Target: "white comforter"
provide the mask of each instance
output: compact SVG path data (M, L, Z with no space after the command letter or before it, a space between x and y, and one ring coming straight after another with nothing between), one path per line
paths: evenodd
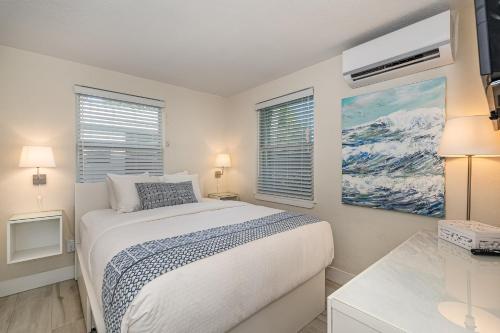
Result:
M318 273L333 260L333 243L330 223L318 222L251 242L182 267L161 276L144 286L129 307L122 321L122 332L222 332L228 330ZM280 212L275 209L241 202L208 200L202 202L162 208L119 215L111 209L88 212L83 218L80 227L82 253L100 301L104 269L113 256L126 247L154 239L160 239L224 225L239 223Z

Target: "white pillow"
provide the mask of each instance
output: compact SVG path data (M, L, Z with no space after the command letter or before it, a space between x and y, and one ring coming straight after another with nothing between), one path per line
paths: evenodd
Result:
M146 172L145 174L135 175L121 175L109 174L107 175L111 181L112 186L116 203L116 210L120 213L132 212L140 209L140 203L135 183L158 182L160 177L154 176L149 176ZM111 195L110 197L110 203L111 201Z
M113 187L112 182L109 176L106 176L105 181L107 189L108 197L109 202L112 209L116 210L117 208L117 203L116 198Z
M198 202L202 201L202 196L199 184L198 175L196 174L177 174L175 175L165 175L160 177L160 181L168 183L176 183L180 182L191 181L192 183L193 191L195 195Z
M112 209L117 210L118 210L118 205L115 192L112 181L108 174L105 179L108 195L109 202ZM188 171L185 170L183 171L171 174L167 174L168 176L183 175L188 175ZM150 173L146 172L142 174L139 175L150 175L148 174ZM124 176L122 175L110 174L113 176ZM159 178L155 177L154 176L155 181L159 180ZM127 176L131 176L133 177L138 175L124 175Z

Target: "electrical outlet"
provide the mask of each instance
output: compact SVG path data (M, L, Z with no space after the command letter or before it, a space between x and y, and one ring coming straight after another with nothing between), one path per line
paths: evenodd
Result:
M75 240L67 240L67 253L75 252Z

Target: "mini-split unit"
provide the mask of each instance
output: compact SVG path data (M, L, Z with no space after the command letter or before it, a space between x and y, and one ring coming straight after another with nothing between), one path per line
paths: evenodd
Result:
M342 57L343 75L349 86L355 88L419 72L453 63L456 44L455 37L455 25L457 21L449 10L357 46L343 52Z

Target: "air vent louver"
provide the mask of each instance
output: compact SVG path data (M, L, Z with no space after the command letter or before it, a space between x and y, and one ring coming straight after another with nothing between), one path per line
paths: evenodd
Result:
M408 57L392 62L355 73L351 75L353 81L359 80L397 69L434 59L439 58L440 54L439 49L437 48L432 50L415 55Z

